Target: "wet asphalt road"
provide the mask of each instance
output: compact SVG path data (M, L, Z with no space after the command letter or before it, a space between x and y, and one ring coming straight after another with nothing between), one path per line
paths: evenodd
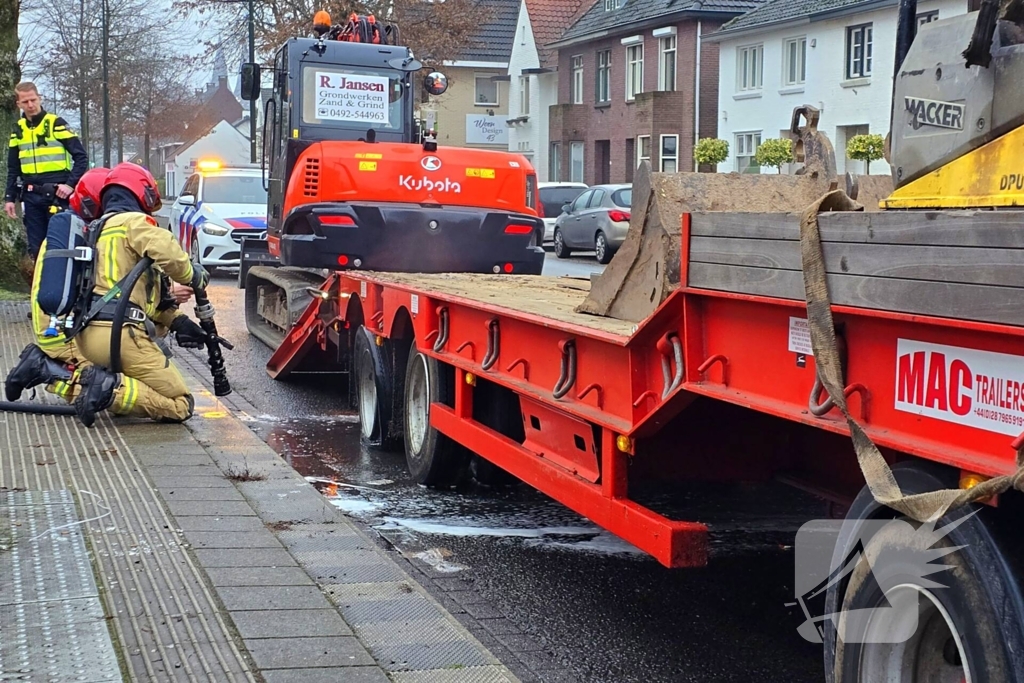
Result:
M523 486L497 491L470 485L459 491L437 493L414 485L407 479L403 455L361 448L355 416L346 407L346 397L321 379L282 383L270 380L263 369L271 351L246 335L241 294L232 279L216 279L209 292L217 310L218 329L237 346L225 356L233 387L261 413L248 417L251 428L304 475L315 478L330 500L408 555L421 558L442 574L471 579L484 608L511 621L549 653L562 677L535 670L537 679L611 683L823 681L820 648L797 636L798 611L783 604L792 601L792 537L801 522L822 512L817 503L790 493L769 499L783 506L754 532L747 520L765 521L746 490L745 503L722 505L720 496L708 507L726 511L720 520L706 520L713 531L723 529L708 568L669 570L544 495ZM582 277L601 267L588 258L559 261L549 255L549 268ZM716 495L720 492L687 491L689 502Z

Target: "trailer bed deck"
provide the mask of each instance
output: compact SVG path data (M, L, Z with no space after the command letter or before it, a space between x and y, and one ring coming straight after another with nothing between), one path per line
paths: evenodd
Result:
M427 295L435 295L439 298L453 298L483 304L503 311L513 317L521 317L524 313L568 326L587 329L620 337L623 345L635 331L636 325L630 322L576 312L575 308L583 302L590 290L590 280L564 277L464 274L430 274L364 273L360 276L382 284L394 285Z

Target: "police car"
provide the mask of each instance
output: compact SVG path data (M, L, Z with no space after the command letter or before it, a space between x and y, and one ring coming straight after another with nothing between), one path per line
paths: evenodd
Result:
M240 247L242 238L265 238L267 194L263 186L262 172L259 168L225 167L214 161L201 161L197 166L197 171L189 177L170 210L169 225L183 247L194 261L198 261L205 267L238 267L240 260Z

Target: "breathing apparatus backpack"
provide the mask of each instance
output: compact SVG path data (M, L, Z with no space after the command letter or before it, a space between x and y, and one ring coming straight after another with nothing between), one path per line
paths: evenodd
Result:
M73 309L86 265L92 261L92 251L87 242L87 226L84 220L72 211L63 211L52 215L48 223L46 238L47 247L41 266L39 285L36 300L43 312L52 317L65 317Z

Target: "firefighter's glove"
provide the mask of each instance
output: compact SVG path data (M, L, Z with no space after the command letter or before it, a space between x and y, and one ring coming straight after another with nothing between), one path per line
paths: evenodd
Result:
M172 322L169 329L175 336L178 345L184 348L193 348L198 349L204 347L207 336L206 332L195 322L186 315L179 315Z
M200 265L196 263L193 263L193 275L189 285L193 291L205 290L209 283L210 277L208 272Z

